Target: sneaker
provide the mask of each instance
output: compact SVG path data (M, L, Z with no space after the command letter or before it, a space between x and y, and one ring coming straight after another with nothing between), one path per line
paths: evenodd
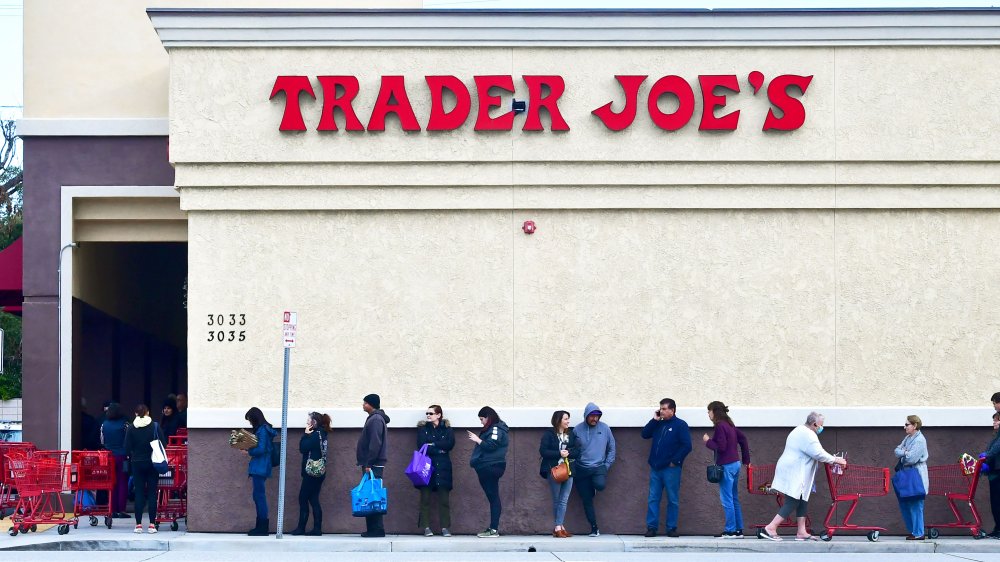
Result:
M741 539L745 538L742 530L736 530L731 538Z
M477 538L495 538L500 536L498 530L494 529L486 529L486 530L477 534Z
M679 535L676 527L671 528L667 529L666 536L668 537L675 538L679 537Z
M601 534L599 529L595 526L596 527L592 527L592 529L589 535L587 536L592 537L599 537Z
M648 527L646 532L644 536L647 538L657 537L657 530L654 528L650 528Z
M726 531L722 531L722 532L713 535L713 538L729 538L730 532Z
M434 536L434 534L431 528L429 527L425 527L423 531L423 535L426 537L430 537Z
M136 524L133 532L136 534L142 534L143 532L143 528L141 524Z
M723 532L721 538L724 539L735 539L742 538L742 536L741 535L737 535L737 531L726 531L728 532Z
M442 528L441 532L441 536L446 538L452 536L449 529L447 528Z
M147 533L152 534L156 534L158 531L155 525L151 524L149 524L147 528Z
M361 537L366 538L382 538L386 536L384 531L365 531L360 534Z

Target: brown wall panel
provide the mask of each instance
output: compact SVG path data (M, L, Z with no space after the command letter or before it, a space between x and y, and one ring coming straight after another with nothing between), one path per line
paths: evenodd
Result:
M189 529L200 532L244 532L254 524L250 482L246 476L246 455L227 447L228 430L192 430L190 441ZM504 508L500 532L512 534L544 534L552 531L551 502L546 482L538 476L538 445L542 429L516 429L512 432L507 471L500 483ZM641 534L645 529L649 442L641 439L639 428L615 429L619 458L611 472L607 490L598 495L596 502L600 525L604 533ZM329 471L322 492L325 532L356 533L364 530L364 521L350 516L349 491L361 476L354 464L354 449L359 430L337 430L332 436ZM703 473L712 456L701 444L702 429L691 431L695 448L685 464L681 489L680 533L707 535L723 529L723 514L719 503L717 486L707 482ZM386 518L386 531L392 534L417 533L418 494L402 473L415 445L414 429L390 430L390 456L385 478L390 497L390 511ZM473 470L467 466L472 444L456 429L457 444L452 455L455 471L455 488L452 494L452 531L463 534L481 531L488 524L488 507ZM902 438L902 429L828 429L820 438L828 451L847 450L849 460L863 464L890 466L895 463L892 450ZM990 437L989 428L926 429L932 465L954 462L962 452L979 453ZM887 497L862 499L852 523L886 526L891 534L904 534L896 500L891 491ZM755 463L773 464L781 453L789 428L751 428L747 430ZM776 511L774 497L747 494L744 470L741 474L741 498L746 527L769 521ZM285 514L287 530L297 523L297 494L300 480L297 447L301 430L290 434L290 465ZM821 471L809 513L818 532L831 502L826 481ZM571 533L589 530L577 492L572 493L566 524ZM935 497L927 501L926 520L928 524L951 521L945 500ZM977 500L987 531L994 525L989 512L988 486L985 481L979 486ZM276 524L277 469L268 484L272 531Z

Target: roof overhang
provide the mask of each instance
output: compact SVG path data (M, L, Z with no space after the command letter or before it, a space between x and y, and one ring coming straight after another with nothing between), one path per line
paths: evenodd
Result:
M733 46L942 45L1000 45L1000 9L992 8L737 10L298 10L276 9L185 9L149 8L147 12L165 48L202 47L339 47L362 46L418 47L503 46L599 47L610 46L660 47Z

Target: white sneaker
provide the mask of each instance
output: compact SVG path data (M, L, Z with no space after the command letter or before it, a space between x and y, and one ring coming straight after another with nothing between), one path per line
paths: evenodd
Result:
M143 529L141 524L136 524L133 532L136 534L141 534L143 533Z
M158 531L155 526L156 525L150 524L149 523L147 530L148 534L156 534Z

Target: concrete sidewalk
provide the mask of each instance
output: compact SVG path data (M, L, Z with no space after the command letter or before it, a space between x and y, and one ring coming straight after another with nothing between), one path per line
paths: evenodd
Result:
M156 552L175 551L198 552L328 552L419 553L504 552L509 553L545 552L644 553L670 552L677 553L859 553L864 554L897 553L925 554L940 553L1000 553L1000 541L991 539L976 540L965 536L948 537L918 542L905 540L901 537L883 537L877 542L869 542L864 536L835 536L831 542L799 542L789 539L779 542L758 539L726 540L709 537L651 538L629 535L607 535L596 538L577 536L567 539L558 539L547 536L504 536L493 539L480 539L473 536L457 536L450 538L409 535L394 535L379 539L364 539L356 535L326 535L322 537L257 537L229 534L187 533L183 524L175 533L165 524L157 534L134 534L129 519L109 530L103 526L91 527L84 520L79 527L60 537L53 528L43 532L0 537L0 551L141 551Z

